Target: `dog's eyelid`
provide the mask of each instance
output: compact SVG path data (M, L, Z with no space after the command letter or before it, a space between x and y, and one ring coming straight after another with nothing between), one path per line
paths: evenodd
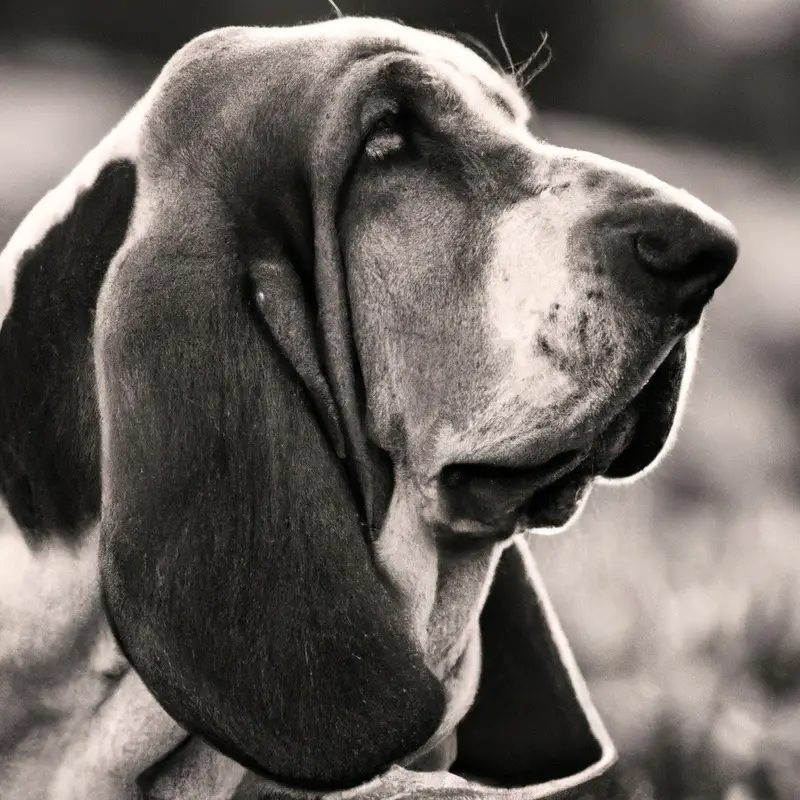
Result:
M372 161L380 161L391 155L405 150L410 140L410 130L413 123L411 111L395 103L381 114L376 115L369 129L365 139L364 152Z
M387 157L404 149L406 142L404 135L398 131L387 130L374 132L370 137L365 146L365 151L368 157L374 161L379 161Z

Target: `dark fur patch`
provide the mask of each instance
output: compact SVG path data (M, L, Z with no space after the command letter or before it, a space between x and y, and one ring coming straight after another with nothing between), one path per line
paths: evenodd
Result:
M540 333L537 337L537 343L538 347L545 356L551 356L553 353L553 349L549 342L545 336Z
M585 344L587 340L588 335L589 315L584 311L580 311L577 329L581 344Z
M118 161L105 166L92 186L79 195L70 214L22 257L18 270L12 305L0 331L0 487L16 523L28 534L32 543L51 535L73 540L100 509L99 430L92 350L92 331L97 297L109 264L126 236L136 191L136 171L132 162Z
M547 320L552 323L556 322L558 318L560 309L560 303L554 303L549 306L547 316Z
M601 170L586 170L584 173L583 182L585 187L590 190L599 188L607 182L607 174Z

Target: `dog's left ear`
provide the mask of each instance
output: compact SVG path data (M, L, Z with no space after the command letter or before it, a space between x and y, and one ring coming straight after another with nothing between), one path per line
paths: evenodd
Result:
M163 132L142 162L140 199L130 236L102 288L95 328L95 357L102 428L102 502L101 573L106 606L120 644L153 695L176 720L246 766L285 785L328 791L362 783L426 744L440 723L444 704L442 687L427 667L397 600L376 571L369 533L385 504L387 475L374 470L374 456L366 440L343 268L335 226L337 200L353 149L357 147L357 85L339 81L340 98L297 77L296 58L278 54L267 72L276 85L258 89L258 139L217 136L205 151L201 139L165 152ZM202 205L205 190L191 183L194 171L174 166L186 151L209 174L213 157L226 145L238 148L221 172L232 191L227 203ZM266 193L276 209L266 224L249 226L237 244L228 234L246 224L249 199ZM287 91L277 83L294 80L305 104L295 120L293 104L273 114L263 101ZM174 203L162 199L177 173L182 179ZM263 193L252 191L253 175L267 177ZM189 106L175 102L167 119ZM321 127L309 132L309 119L322 120ZM299 247L286 245L290 228ZM310 175L311 188L294 176ZM189 128L202 138L207 127Z
M423 744L435 731L443 711L441 687L426 667L389 592L374 570L362 504L333 443L341 437L336 408L311 344L284 332L280 345L273 334L290 321L260 320L270 304L254 305L237 262L182 258L156 237L132 247L103 287L95 336L102 427L103 485L101 573L107 608L121 646L151 692L177 721L248 767L288 785L328 790L362 783ZM256 266L256 295L262 290L264 270L281 285L268 290L292 306L291 265ZM295 319L301 333L308 320Z

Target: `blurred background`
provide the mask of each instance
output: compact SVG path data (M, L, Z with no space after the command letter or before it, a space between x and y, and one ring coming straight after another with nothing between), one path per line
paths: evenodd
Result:
M622 754L622 782L635 800L797 800L800 796L800 260L800 0L338 0L343 13L395 17L407 23L475 36L507 63L495 28L496 13L514 61L526 58L548 33L553 62L529 86L546 138L632 163L691 191L730 217L740 229L742 261L712 304L696 379L677 446L662 468L630 489L597 489L580 524L562 537L534 539L533 546L583 670ZM327 0L298 0L280 4L261 0L0 0L0 246L31 205L63 176L127 109L172 52L197 32L227 24L290 24L332 16Z

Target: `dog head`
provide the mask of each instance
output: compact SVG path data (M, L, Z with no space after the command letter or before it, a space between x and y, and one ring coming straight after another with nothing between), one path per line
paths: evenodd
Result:
M440 739L463 717L475 694L478 669L454 679L505 542L515 531L560 528L574 516L594 478L628 479L653 464L669 437L685 378L689 338L708 300L735 263L736 243L730 224L691 197L624 165L546 144L530 132L527 105L517 90L473 52L447 38L379 20L345 19L288 29L224 29L199 37L179 52L93 160L115 165L93 176L83 204L97 202L100 224L90 237L73 235L70 269L84 275L88 245L96 255L79 313L66 331L47 318L46 293L25 290L25 281L42 280L22 233L6 249L4 269L17 275L2 330L3 364L20 372L27 344L41 369L5 397L9 409L2 474L8 506L22 508L27 486L31 520L54 519L75 526L100 514L103 586L110 618L128 656L156 697L175 718L242 762L287 784L314 789L353 785ZM76 376L48 429L50 390L35 410L69 472L32 456L30 399L50 371L68 366ZM64 481L83 480L83 505L64 514ZM33 310L51 337L31 342L21 323ZM69 340L61 360L49 343ZM75 447L58 447L63 430Z
M702 311L736 261L737 245L730 223L694 198L626 165L544 143L529 131L527 109L515 92L479 59L449 44L434 55L399 58L377 89L384 105L347 186L340 227L357 339L366 383L370 434L391 455L395 469L427 519L446 536L504 536L518 529L559 529L573 518L595 477L618 480L641 474L657 461L673 430Z

